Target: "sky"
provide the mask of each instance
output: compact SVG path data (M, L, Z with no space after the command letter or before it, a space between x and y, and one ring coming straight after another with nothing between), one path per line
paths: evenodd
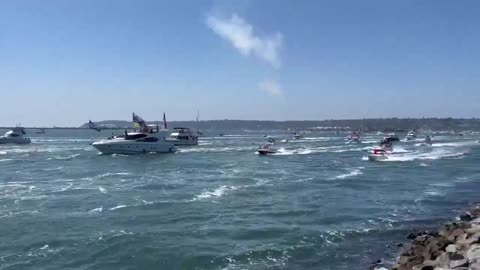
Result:
M393 117L480 117L480 1L414 0L391 1L379 0L306 0L302 1L284 0L232 1L226 0L41 0L0 1L0 126L12 126L20 122L25 126L78 126L90 120L130 120L133 111L146 120L161 120L165 111L168 120L194 120L198 109L201 120L224 119L269 120L309 120Z

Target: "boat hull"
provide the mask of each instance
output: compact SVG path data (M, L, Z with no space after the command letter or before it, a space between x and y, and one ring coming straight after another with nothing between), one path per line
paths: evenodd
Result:
M259 149L258 152L260 155L264 155L275 154L277 151L265 149Z
M176 148L173 144L167 143L143 143L139 142L131 143L114 143L107 141L102 141L91 144L98 150L103 154L107 155L116 154L129 154L127 155L135 154L158 153L174 153L178 150Z
M0 144L27 144L31 143L31 142L30 138L20 137L21 138L17 137L13 138L7 137L0 137Z

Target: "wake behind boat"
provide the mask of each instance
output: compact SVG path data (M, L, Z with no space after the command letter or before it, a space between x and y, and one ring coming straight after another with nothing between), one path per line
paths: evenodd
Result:
M0 136L0 144L27 144L31 142L30 138L26 137L26 133L24 128L19 126L18 126L7 132L2 136Z
M111 137L105 140L98 141L91 145L104 154L134 154L157 153L173 153L177 150L174 144L165 140L169 133L168 129L159 129L158 125L146 125L145 121L133 113L133 120L134 126L139 129L129 133L126 130L124 135Z

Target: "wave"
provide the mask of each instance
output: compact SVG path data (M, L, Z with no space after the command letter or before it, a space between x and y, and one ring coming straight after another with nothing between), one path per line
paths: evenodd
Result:
M81 155L78 152L77 154L73 154L69 156L57 156L49 158L46 159L48 160L71 160Z
M199 200L206 199L214 197L218 198L224 195L228 192L238 189L238 187L232 186L228 186L225 185L221 186L212 191L205 191L202 193L196 196L195 197L193 200Z
M131 175L131 173L125 172L117 172L115 173L110 172L102 174L101 174L94 177L95 178L103 178L113 176L124 176Z
M61 166L57 166L59 167L49 168L45 168L41 170L45 171L50 171L61 170L65 167Z
M97 207L99 208L92 209L87 212L94 213L103 212L103 207Z
M179 149L178 153L201 153L220 152L237 152L250 151L254 149L255 149L255 147L249 146L247 147L234 147L214 148L206 148L202 147L188 148Z
M0 162L3 162L14 161L14 159L0 159Z
M113 207L108 210L112 211L123 208L127 207L127 205L120 205Z
M392 162L404 161L427 160L435 160L447 158L455 158L460 159L464 157L465 152L456 152L450 151L446 149L437 149L430 152L425 153L413 152L409 152L401 154L392 154L388 155L388 159L382 161L385 162Z
M361 170L365 168L363 167L357 167L359 168L354 168L349 171L348 173L342 174L339 175L334 177L334 179L343 179L352 177L360 175L364 174L363 173Z

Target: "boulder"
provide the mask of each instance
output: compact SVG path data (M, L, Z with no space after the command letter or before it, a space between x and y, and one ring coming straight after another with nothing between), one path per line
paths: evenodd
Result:
M437 257L435 261L436 261L437 266L443 268L449 268L450 262L449 257L447 253L442 253L441 255Z
M463 229L459 228L457 228L451 232L447 237L448 240L453 242L454 241L456 240L456 237L460 236L460 235L465 233Z
M469 267L470 269L468 270L480 270L480 262L473 262L475 263L471 263Z
M469 228L464 230L466 231L465 232L473 234L479 232L480 232L480 224L471 224L473 225Z
M459 216L460 220L463 221L470 221L474 219L474 216L469 212L467 212Z
M450 268L465 267L469 265L468 261L463 255L456 253L451 253L450 255L449 253L450 265L449 263Z
M422 264L422 263L424 260L424 258L420 256L416 256L409 258L408 262L405 264L405 268L408 269L412 269L413 267L414 266Z
M475 262L480 261L480 246L479 244L475 244L469 247L465 255L467 259L471 262Z
M397 261L399 265L405 265L408 261L410 257L408 256L400 256L398 260Z
M413 233L409 233L411 234L408 234L407 239L412 240L416 238L417 236L417 235Z
M446 252L455 253L457 250L457 246L454 244L450 244L446 247L445 251L446 249Z

